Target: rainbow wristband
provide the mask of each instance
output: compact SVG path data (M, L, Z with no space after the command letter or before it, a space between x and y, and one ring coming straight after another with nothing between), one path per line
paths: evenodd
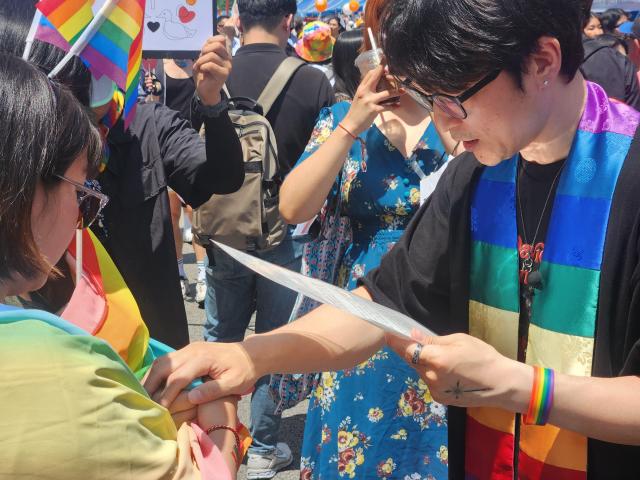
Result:
M526 425L546 425L548 421L549 416L553 402L554 392L554 371L550 369L534 366L534 376L533 387L529 407L526 415L523 420Z

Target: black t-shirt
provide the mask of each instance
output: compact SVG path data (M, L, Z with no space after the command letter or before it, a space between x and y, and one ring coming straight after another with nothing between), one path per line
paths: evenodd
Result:
M283 93L266 116L273 128L278 148L278 157L282 179L286 176L297 162L306 147L320 112L322 108L332 105L334 96L332 88L326 76L320 71L310 66L303 66L296 72ZM287 57L286 52L275 44L250 44L240 48L233 59L233 69L226 84L233 97L241 96L257 100L278 67Z
M165 105L169 108L178 112L181 118L191 122L194 129L199 131L203 120L192 118L191 113L191 102L196 90L194 79L191 77L183 79L177 79L166 75L166 96Z
M551 215L561 172L565 164L565 160L546 165L539 164L521 159L519 163L517 207L518 234L521 240L530 244L544 243Z
M537 289L544 289L544 280L539 272L539 267L543 258L547 232L552 213L560 176L567 160L545 165L530 162L520 158L518 170L516 205L520 270L520 319L518 361L525 361L527 340L531 312L530 307L530 302Z

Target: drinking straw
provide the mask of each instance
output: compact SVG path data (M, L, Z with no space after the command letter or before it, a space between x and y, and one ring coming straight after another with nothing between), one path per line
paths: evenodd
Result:
M368 33L375 59L379 67L380 64L381 66L382 60L379 53L377 44L375 38L375 37L370 27L368 27Z

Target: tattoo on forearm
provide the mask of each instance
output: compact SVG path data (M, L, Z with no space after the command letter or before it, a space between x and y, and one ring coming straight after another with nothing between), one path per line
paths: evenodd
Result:
M450 389L444 392L448 394L454 395L456 400L460 399L465 393L474 393L483 392L491 390L490 388L465 389L463 385L458 380L455 386Z

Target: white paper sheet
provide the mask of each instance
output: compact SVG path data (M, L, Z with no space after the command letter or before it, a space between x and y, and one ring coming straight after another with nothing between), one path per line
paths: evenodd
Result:
M426 201L434 192L440 179L454 157L450 156L447 161L438 171L434 172L430 175L422 179L420 183L420 204L423 205Z
M217 242L211 242L217 247L248 268L276 283L291 289L317 301L332 306L362 319L388 332L404 336L410 338L412 330L416 329L430 336L435 336L435 334L422 325L402 314L393 310L365 299L347 291L316 279L310 278L257 258Z

